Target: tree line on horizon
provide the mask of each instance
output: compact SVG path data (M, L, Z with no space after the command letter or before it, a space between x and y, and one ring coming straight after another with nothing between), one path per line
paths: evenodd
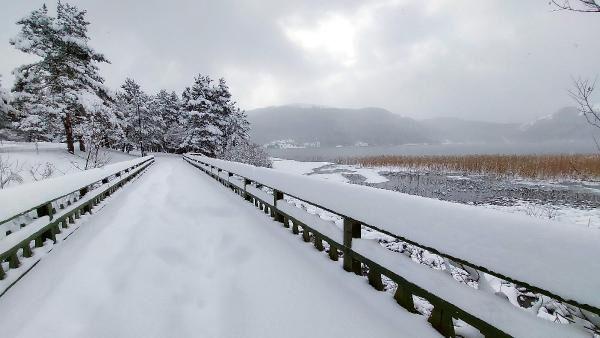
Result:
M21 65L14 70L15 81L10 92L0 87L0 129L10 129L17 138L33 142L44 141L65 142L69 152L74 153L77 142L81 151L93 151L103 147L127 151L138 150L143 154L149 151L182 152L197 152L208 156L248 162L252 161L248 154L259 157L257 164L269 165L265 150L249 141L249 124L245 112L238 107L224 78L213 80L208 76L200 74L195 77L193 83L179 94L162 90L154 94L145 93L134 79L128 78L118 90L112 90L105 86L103 77L99 73L98 64L111 62L103 55L89 46L88 27L90 23L85 19L86 11L64 2L58 1L55 16L50 15L46 4L16 22L20 29L17 35L10 40L10 44L20 51L37 57L35 62Z

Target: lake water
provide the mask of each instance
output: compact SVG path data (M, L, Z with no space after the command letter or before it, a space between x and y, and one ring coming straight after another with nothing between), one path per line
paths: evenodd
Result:
M352 146L336 147L310 148L272 149L268 150L271 156L280 158L304 161L332 161L339 158L359 156L390 155L457 155L480 154L543 154L576 153L586 154L599 152L594 142L590 140L589 142L579 141L567 142L569 141L536 143L473 144L424 144L414 145L359 147Z

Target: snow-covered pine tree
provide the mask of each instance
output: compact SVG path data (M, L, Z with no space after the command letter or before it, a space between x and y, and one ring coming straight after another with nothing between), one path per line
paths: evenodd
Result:
M221 78L218 84L213 91L213 102L219 116L219 128L223 135L221 142L221 150L225 149L228 144L235 143L248 138L249 126L245 113L237 107L235 102L232 100L232 96L226 83L225 79Z
M25 139L31 142L60 140L63 128L61 120L49 89L45 80L48 76L47 72L38 64L23 65L13 72L16 78L13 90L13 107L18 111L15 115L15 120L14 127L23 135Z
M159 125L155 128L156 136L154 137L155 142L159 142L159 148L169 152L176 152L183 139L183 126L184 120L182 117L179 98L175 92L169 93L163 89L153 96L149 103L149 109L153 118L157 119Z
M119 110L123 117L123 130L125 134L126 141L123 145L123 151L131 151L133 147L137 147L143 155L150 144L148 140L150 120L148 110L148 105L149 97L133 79L127 78L121 87L121 91L117 92L117 105Z
M12 91L14 96L13 106L19 111L15 125L16 129L22 132L28 141L49 141L53 139L57 130L57 124L60 120L57 115L57 106L54 102L48 81L51 77L48 63L44 61L48 58L54 38L53 18L48 15L48 8L44 5L39 9L34 11L16 23L21 26L21 32L9 42L22 52L34 55L41 59L37 62L23 65L14 69L15 83ZM62 127L58 123L59 131Z
M157 151L165 150L164 141L164 137L168 124L173 121L164 119L169 115L164 112L167 110L171 110L169 99L171 95L163 89L150 98L148 102L149 124L147 128L149 135L149 141L151 148Z
M154 110L156 110L161 116L166 125L181 123L180 118L180 110L179 112L180 105L179 98L175 92L170 93L163 89L153 96L150 104Z
M229 108L231 112L226 119L227 122L224 130L225 140L226 144L234 145L240 143L247 142L249 139L250 124L248 120L245 112L239 108L235 106L235 103L231 102Z
M13 110L9 93L3 88L2 83L2 78L0 74L0 129L7 128L10 122L9 113L13 111Z
M208 156L214 157L222 151L222 139L223 135L221 128L224 123L221 111L216 105L214 101L215 97L215 91L211 84L212 80L207 76L198 75L195 79L194 84L184 90L182 97L182 109L186 116L186 131L182 143L180 147L186 151L198 152Z
M121 149L122 143L125 138L125 135L123 130L124 120L123 116L116 103L116 93L110 93L111 99L104 101L104 116L100 119L106 121L103 127L105 130L103 146L112 149Z
M79 96L96 95L102 99L108 98L107 91L103 84L103 79L98 73L97 62L108 62L105 57L88 46L87 27L90 23L85 20L85 12L73 6L59 1L57 5L57 17L50 17L45 5L17 22L22 28L15 38L11 39L10 43L22 52L38 56L40 60L31 64L20 66L13 72L17 80L14 88L16 104L21 107L24 121L38 121L39 127L43 129L45 135L57 134L55 122L58 118L63 124L63 134L70 152L74 152L74 125L86 123L89 116L81 104ZM85 147L82 139L79 147Z
M59 1L57 5L57 14L54 25L58 36L61 55L57 58L59 64L67 66L61 72L62 87L69 89L63 92L66 111L62 114L63 120L68 121L67 114L72 112L76 127L75 131L80 143L80 150L85 150L84 143L85 124L90 123L92 115L97 115L99 111L107 115L102 120L110 120L111 116L108 109L100 109L93 112L88 111L83 103L91 98L98 103L109 98L108 90L104 85L104 80L99 74L97 63L110 63L103 54L98 53L88 45L89 39L87 32L89 23L85 19L86 10L80 10L76 7ZM76 100L72 101L74 96Z

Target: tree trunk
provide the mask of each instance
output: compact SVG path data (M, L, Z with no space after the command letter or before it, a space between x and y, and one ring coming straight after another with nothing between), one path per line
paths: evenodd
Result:
M83 152L85 152L86 148L85 147L85 143L83 138L80 138L79 141L79 150Z
M73 127L72 129L71 113L66 113L64 121L64 124L66 139L68 151L69 152L73 154L74 152Z

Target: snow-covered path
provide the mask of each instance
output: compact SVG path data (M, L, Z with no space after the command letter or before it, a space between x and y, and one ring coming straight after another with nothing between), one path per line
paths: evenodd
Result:
M438 337L424 318L402 310L389 295L376 291L367 285L366 280L346 272L325 256L253 207L178 157L158 157L157 162L146 174L113 198L66 241L58 246L0 299L0 330L2 337L331 337Z

